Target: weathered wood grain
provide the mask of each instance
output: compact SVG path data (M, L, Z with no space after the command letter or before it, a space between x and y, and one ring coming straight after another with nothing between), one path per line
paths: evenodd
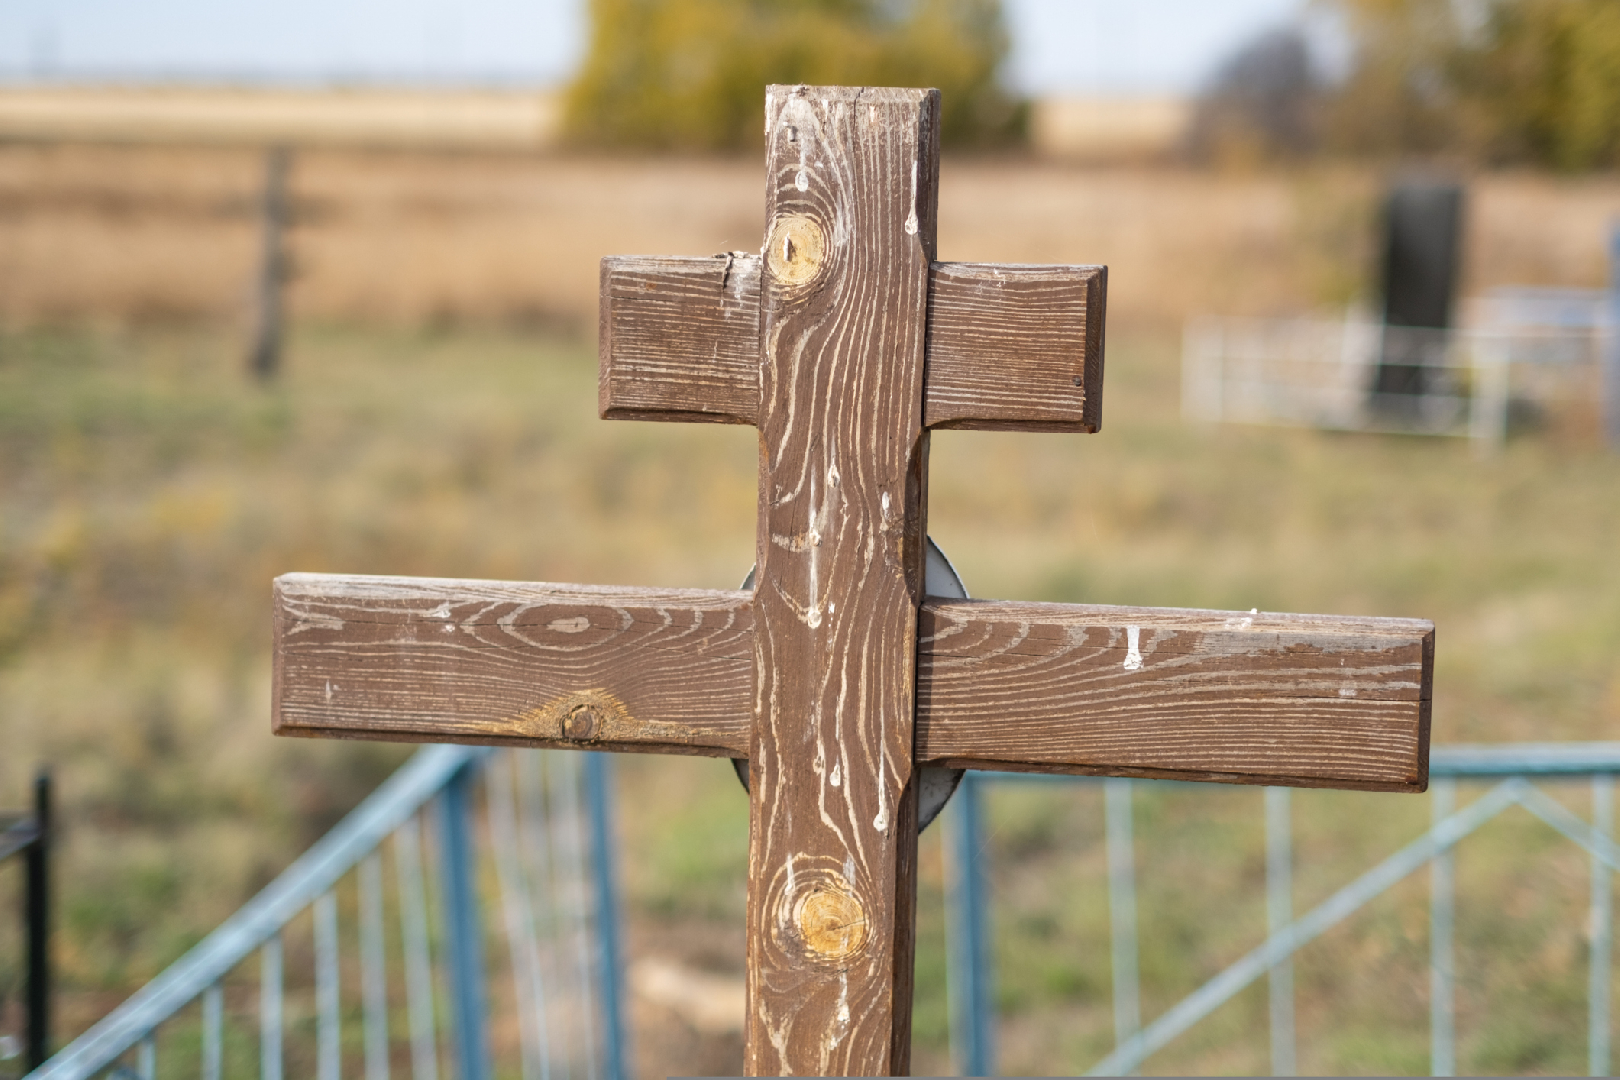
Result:
M934 262L930 268L923 421L926 427L1082 432L1096 431L1101 423L1106 268L1094 266L1033 266ZM602 260L599 412L604 418L756 423L760 392L759 323L760 258L754 255L732 254L709 258L617 257Z
M1434 627L1425 621L981 601L930 600L921 610L916 761L955 767L1147 776L1277 785L1419 791L1426 787Z
M1085 432L1100 426L1106 269L934 263L939 95L935 91L774 86L767 92L767 234L761 255L603 260L599 407L602 417L756 424L761 445L756 587L751 593L310 575L278 578L273 716L278 734L537 745L750 757L751 802L745 1067L750 1074L882 1074L908 1071L915 901L916 768L928 765L1416 791L1426 786L1434 627L1419 621L922 599L929 427Z
M936 231L938 91L772 86L767 95L767 230L762 319L763 384L755 614L756 716L750 763L751 806L746 1067L753 1075L883 1075L906 1072L909 1064L917 804L911 760L917 608L921 600L927 439L921 421L928 276Z
M922 608L917 649L915 761L952 767L1152 776L1243 783L1420 790L1425 782L1433 626L1422 621L931 599ZM585 747L743 757L751 753L753 614L747 593L596 588L446 580L292 574L275 583L274 729L288 735ZM596 724L565 731L562 721L583 705L596 714ZM1140 666L1130 669L1130 626L1137 626Z
M759 304L760 258L752 255L723 255L712 258L608 257L601 264L599 348L599 415L603 418L754 424L759 410L760 380Z
M1096 432L1101 424L1106 267L1096 266L1039 266L973 263L935 263L931 275L924 418L927 427L1036 431Z
M495 743L731 756L747 753L752 707L752 600L748 592L639 589L411 578L289 574L276 579L274 593L275 649L272 714L276 734L417 741Z

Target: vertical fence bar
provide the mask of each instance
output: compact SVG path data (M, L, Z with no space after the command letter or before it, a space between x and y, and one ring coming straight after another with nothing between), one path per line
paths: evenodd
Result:
M594 884L604 1031L604 1066L607 1080L624 1080L628 1049L621 1007L622 963L618 930L618 906L614 859L611 789L612 782L610 758L604 753L586 753L584 765L586 792L589 813Z
M426 892L421 861L420 820L413 815L394 832L396 867L400 900L401 929L407 987L407 999L411 1040L413 1080L437 1080L438 1067L434 1025L433 991L426 916Z
M581 758L573 754L552 754L548 757L550 806L556 848L560 857L554 868L566 892L571 942L573 946L574 991L581 1002L599 1001L593 990L593 964L590 933L590 911L584 883L585 870L578 777ZM584 1008L578 1011L581 1049L584 1053L587 1080L597 1080L599 1055L594 1009Z
M1589 1076L1608 1076L1611 1064L1610 1045L1610 998L1612 950L1612 871L1594 854L1591 860L1591 941L1589 983ZM1613 829L1613 777L1605 774L1592 776L1592 808L1594 828L1602 836L1611 838Z
M1620 450L1620 220L1611 224L1609 246L1610 288L1608 319L1604 328L1603 373L1604 423L1609 447Z
M578 998L568 981L568 969L559 956L559 940L563 927L550 832L550 816L546 807L546 786L542 769L550 755L548 751L538 750L515 757L520 812L518 824L518 845L525 872L526 892L534 898L531 910L536 920L537 963L542 984L550 988L550 999L554 1006L542 1017L548 1069L553 1061L561 1061L565 1074L568 1070L571 1029L570 1014Z
M1122 1046L1133 1039L1140 1029L1140 1006L1132 812L1132 781L1125 778L1109 778L1104 781L1105 795L1105 825L1109 883L1114 1019L1117 1046Z
M381 853L374 850L362 860L359 870L359 905L362 988L364 1007L364 1049L367 1080L389 1080L388 1043L388 1019Z
M982 840L982 781L977 773L966 772L952 801L954 810L946 817L949 873L947 905L948 961L952 1052L962 1076L994 1076L994 1039L995 1023L988 906L985 895Z
M517 836L517 813L512 776L516 764L514 751L507 751L491 759L486 769L486 800L518 1013L524 1080L549 1080L549 1054L546 1045L546 1004L529 895L525 885Z
M471 789L478 767L471 762L458 770L447 784L439 800L443 849L440 865L444 913L444 928L458 1080L489 1080L491 1073L487 1033L482 939L476 893L476 863L471 830Z
M51 925L50 898L50 854L53 843L52 826L52 780L49 772L43 769L36 775L34 789L34 820L36 835L26 854L27 987L26 1063L29 1071L42 1066L50 1054L51 1002L52 998L50 952Z
M204 992L202 1005L203 1021L201 1074L202 1080L222 1080L223 992L219 983L214 983Z
M283 952L281 935L279 931L261 946L260 1037L261 1080L282 1080L283 1072L283 989Z
M317 1021L317 1080L340 1080L341 1064L339 981L338 960L338 915L335 893L328 891L317 898L314 907L314 927Z
M1265 809L1267 852L1267 918L1269 935L1275 935L1292 922L1292 857L1290 788L1268 787L1265 791ZM1269 993L1272 1072L1274 1076L1295 1076L1295 1021L1292 957L1283 959L1269 970Z
M156 1074L156 1052L155 1037L153 1033L148 1033L140 1042L138 1046L137 1063L137 1073L141 1080L155 1080Z
M1508 340L1500 329L1484 328L1459 338L1467 343L1473 384L1469 400L1469 432L1476 454L1484 454L1496 450L1505 442L1507 431L1507 417L1510 397L1511 353Z
M1450 849L1435 855L1431 864L1431 1073L1436 1076L1451 1076L1455 1074L1455 1016L1453 979L1454 965L1453 927L1454 905L1454 855ZM1437 823L1450 815L1455 807L1455 780L1437 779L1431 783L1432 820Z

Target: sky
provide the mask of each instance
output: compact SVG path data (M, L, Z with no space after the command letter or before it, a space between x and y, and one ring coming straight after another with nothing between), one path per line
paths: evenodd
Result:
M0 0L0 78L114 79L138 81L399 82L544 85L566 80L584 45L584 0L25 0ZM1006 76L1016 89L1033 94L1073 92L1101 94L1183 93L1196 90L1225 56L1256 33L1300 17L1302 0L1003 0L1014 44Z

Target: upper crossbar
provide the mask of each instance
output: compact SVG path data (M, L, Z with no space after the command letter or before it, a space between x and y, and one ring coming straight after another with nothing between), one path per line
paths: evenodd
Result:
M924 385L925 427L1095 433L1101 422L1106 267L1050 266L935 262L930 269ZM604 418L755 424L760 404L760 259L753 254L730 254L708 258L620 256L603 259L601 273L599 413Z

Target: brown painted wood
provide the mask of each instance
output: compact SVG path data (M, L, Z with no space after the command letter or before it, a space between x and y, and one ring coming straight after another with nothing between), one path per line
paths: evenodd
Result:
M954 767L1149 776L1257 784L1423 790L1433 653L1433 625L1420 621L978 601L928 600L919 622L915 761ZM753 617L750 593L500 584L489 582L294 574L276 581L275 730L286 735L599 748L746 757L751 751ZM562 719L587 704L600 721L564 731ZM1129 670L1129 626L1137 626L1141 666Z
M762 321L764 368L755 614L756 716L752 749L746 1067L750 1074L883 1075L908 1071L915 901L916 795L911 764L917 607L921 601L927 439L921 421L928 276L936 230L938 91L772 86L767 95L767 231Z
M1028 266L968 263L932 263L930 275L924 390L924 426L1036 431L1096 432L1101 422L1106 268L1094 266ZM755 424L759 400L759 255L733 254L709 258L611 257L602 263L599 413L606 418Z
M409 578L289 574L276 579L274 597L275 651L272 716L276 734L413 741L497 743L734 756L747 752L753 676L751 595L745 592L642 589Z
M919 680L916 749L917 762L984 769L1128 775L1260 784L1412 791L1426 789L1434 625L1420 620L1309 616L987 601L930 601L924 606L919 627Z
M760 396L759 292L760 259L751 255L724 255L711 258L612 257L602 260L599 339L599 414L602 418L755 424Z
M931 277L924 423L927 427L1036 431L1096 432L1101 425L1106 268L1098 266L1036 266L972 263L936 263Z
M1100 425L1105 269L935 263L937 91L772 86L767 97L767 232L762 254L697 259L615 258L602 263L600 412L604 417L756 424L761 432L760 496L755 593L299 575L277 579L273 721L279 734L632 750L750 757L751 815L745 1068L751 1073L901 1074L908 1069L915 896L916 765L1420 791L1426 785L1434 627L1414 621L922 599L929 427L1092 432Z

